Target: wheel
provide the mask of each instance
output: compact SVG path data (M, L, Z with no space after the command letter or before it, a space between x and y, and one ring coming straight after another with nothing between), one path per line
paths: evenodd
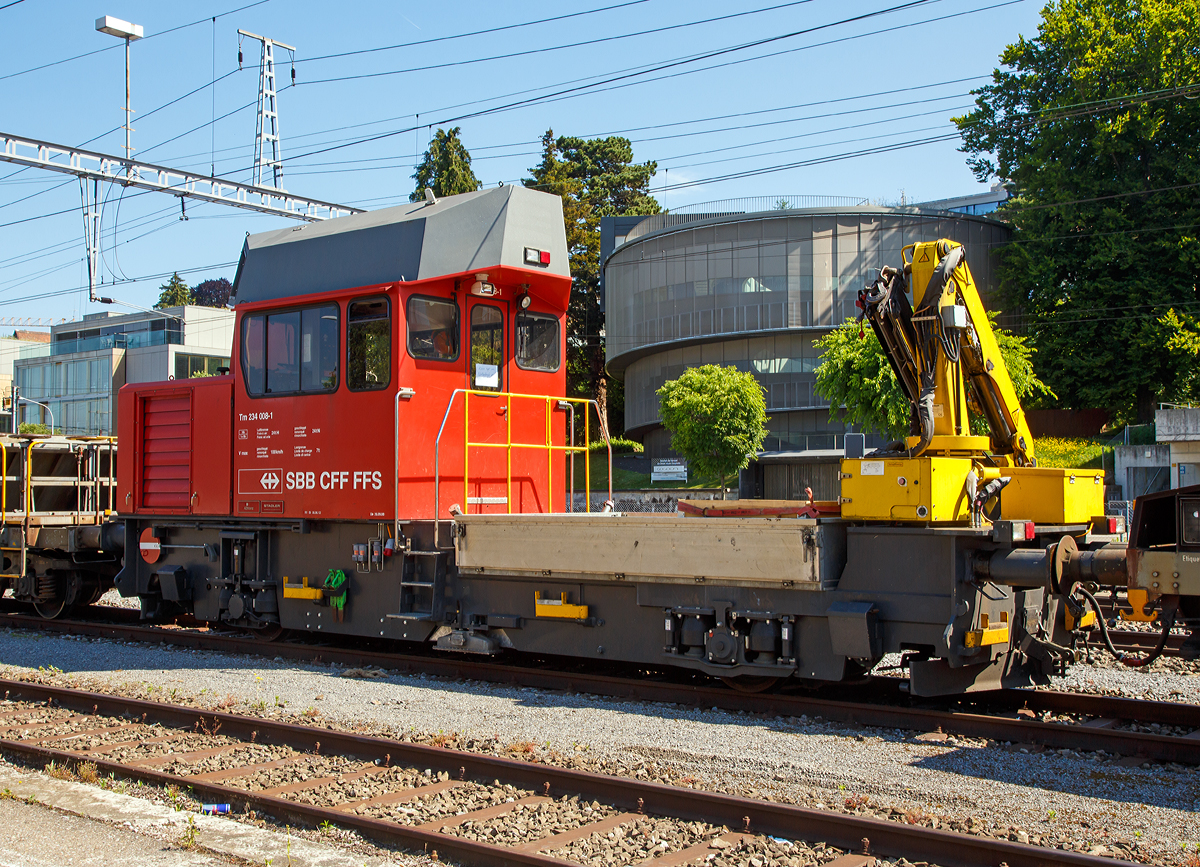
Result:
M35 611L43 618L49 620L55 619L59 617L70 608L66 599L59 598L44 602L36 600L33 604Z
M740 675L742 676L724 677L720 678L723 683L736 691L749 694L761 693L769 689L779 682L780 678L767 676Z
M245 628L250 637L265 642L271 642L277 640L283 633L283 628L280 624L276 623L257 628Z

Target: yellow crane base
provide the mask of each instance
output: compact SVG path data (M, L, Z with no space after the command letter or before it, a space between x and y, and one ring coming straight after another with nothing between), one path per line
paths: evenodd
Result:
M970 521L970 504L967 488L967 477L976 462L968 457L906 457L879 456L860 459L845 459L841 462L842 482L841 514L843 519L960 524ZM1001 467L998 475L1011 477L1012 481L1000 494L1001 516L1007 520L1028 520L1047 525L1086 524L1095 516L1104 514L1103 471L1036 467Z

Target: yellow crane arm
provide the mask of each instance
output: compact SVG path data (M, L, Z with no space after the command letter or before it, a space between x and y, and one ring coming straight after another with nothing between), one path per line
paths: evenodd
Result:
M1005 456L1016 466L1035 466L1033 439L960 243L944 239L904 247L902 269L883 268L880 277L859 296L865 317L870 321L913 409L913 434L918 440L905 450L912 457L931 449L961 452L971 440L967 413L968 401L987 419L992 455ZM915 307L909 304L905 293L911 284Z

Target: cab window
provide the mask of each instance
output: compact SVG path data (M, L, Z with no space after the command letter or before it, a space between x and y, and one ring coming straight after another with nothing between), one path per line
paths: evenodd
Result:
M347 385L351 390L362 391L384 389L390 384L391 366L391 332L390 303L386 297L352 301L348 306L347 321Z
M499 308L487 305L477 304L471 310L471 337L470 350L471 372L471 387L482 390L501 391L503 387L502 378L503 356L503 317Z
M245 316L242 325L242 368L248 393L257 396L331 392L338 387L338 332L339 308L335 305L324 306Z
M457 304L452 300L417 296L411 296L407 303L408 352L411 357L448 361L456 360L459 355L459 312Z
M560 366L559 323L556 317L539 314L533 314L522 311L517 315L515 322L515 358L517 365L523 369L543 371L556 371Z

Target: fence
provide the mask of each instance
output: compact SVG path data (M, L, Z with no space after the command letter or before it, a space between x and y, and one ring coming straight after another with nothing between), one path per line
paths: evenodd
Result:
M1126 532L1132 531L1132 521L1134 505L1134 501L1124 500L1111 500L1106 502L1105 512L1106 516L1125 517Z
M614 511L624 513L661 513L672 514L678 511L678 499L705 500L720 499L720 493L715 489L682 489L677 491L620 491L613 494ZM584 512L587 502L584 494L576 493L571 505L571 512ZM603 511L606 495L602 493L592 493L591 512ZM730 500L737 500L736 491L727 491L726 497Z

